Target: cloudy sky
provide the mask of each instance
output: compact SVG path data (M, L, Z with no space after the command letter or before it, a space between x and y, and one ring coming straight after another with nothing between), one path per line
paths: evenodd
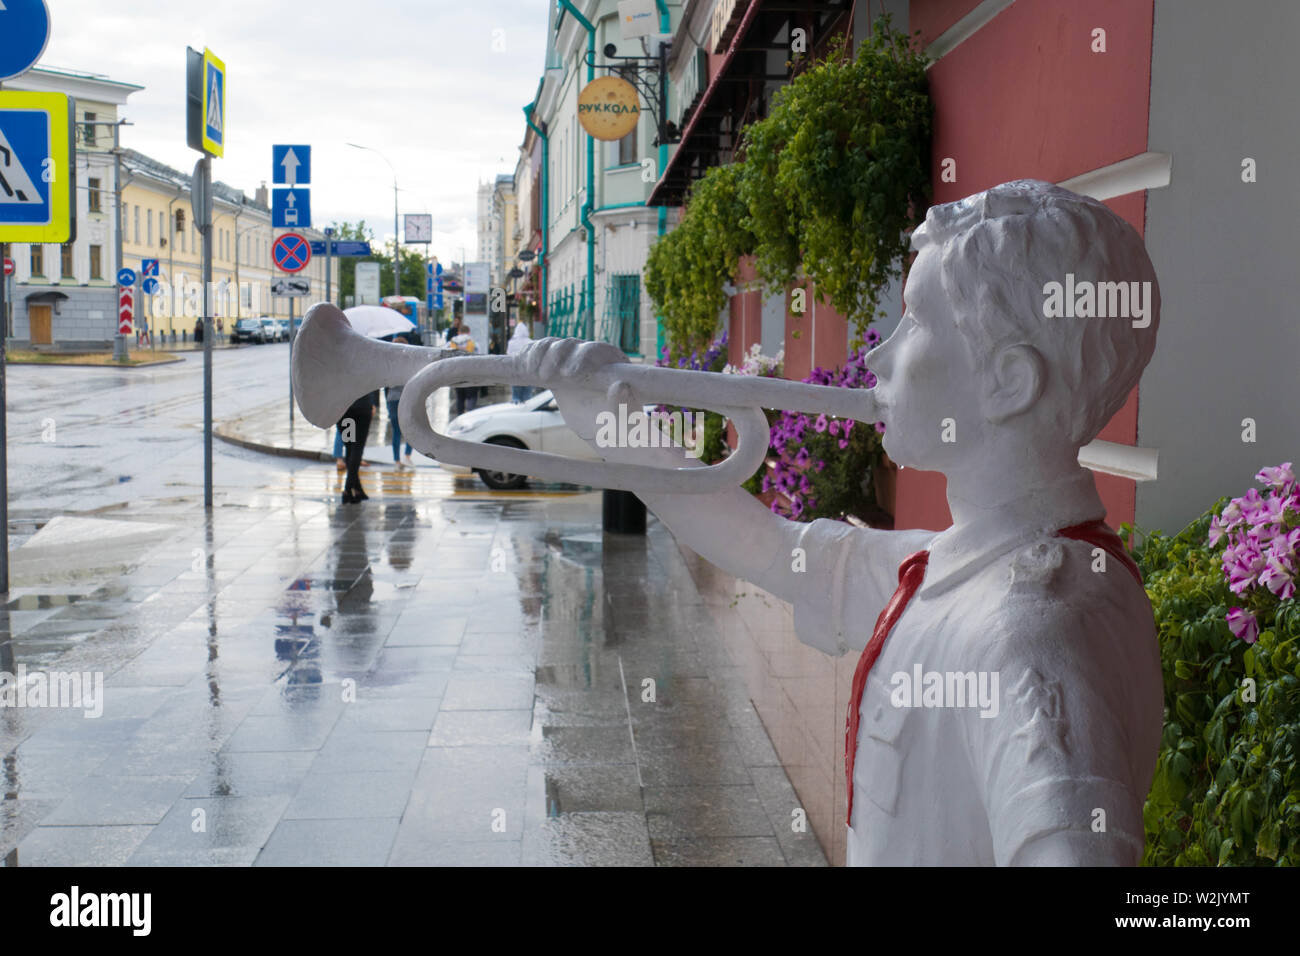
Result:
M145 87L130 97L125 115L136 125L124 129L124 144L188 172L199 155L185 147L185 47L208 48L225 61L228 71L226 153L214 163L214 177L250 194L269 178L273 143L308 143L312 148L312 214L318 229L334 220L365 220L380 241L393 234L393 174L380 156L346 146L350 141L380 150L396 170L400 211L434 215L434 254L444 261L460 260L462 245L473 258L477 183L513 171L525 130L522 108L534 96L544 62L547 0L129 0L49 0L53 32L40 66L97 73Z

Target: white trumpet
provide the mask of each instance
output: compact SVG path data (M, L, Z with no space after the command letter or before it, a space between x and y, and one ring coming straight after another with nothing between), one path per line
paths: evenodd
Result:
M624 360L613 361L560 383L544 381L532 370L529 352L540 347L554 348L559 340L541 340L515 356L457 357L426 367L405 386L399 406L399 424L413 446L437 460L460 465L614 489L676 493L709 493L742 484L759 468L767 455L771 435L762 407L818 413L874 423L879 408L869 390L818 386L775 379L640 365ZM720 464L703 466L696 462L677 469L632 463L582 461L552 454L458 440L433 431L425 411L428 397L439 387L491 382L553 387L569 392L587 392L606 399L620 394L628 406L654 403L713 409L731 420L738 430L738 448Z
M356 333L340 310L323 302L309 310L296 338L292 372L295 396L306 419L322 428L334 425L356 398L380 387L404 385L399 407L399 423L406 441L423 454L446 463L613 489L706 494L742 484L760 467L767 454L771 437L762 407L819 414L871 423L879 419L879 408L870 390L811 385L778 379L646 366L619 359L562 382L542 381L533 370L529 352L539 347L553 348L560 340L541 340L515 356L466 356L456 351L379 342ZM513 384L591 393L603 400L618 393L630 407L653 403L715 410L731 420L738 430L738 448L720 464L706 466L695 461L678 468L604 461L594 462L503 446L458 440L434 431L427 415L427 400L438 387L483 384Z

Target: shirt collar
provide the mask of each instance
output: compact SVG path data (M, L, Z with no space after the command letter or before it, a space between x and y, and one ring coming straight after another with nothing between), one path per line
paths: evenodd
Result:
M922 597L934 596L956 586L987 567L993 560L1034 538L1053 534L1062 528L1102 518L1106 512L1096 490L1092 472L1081 468L1078 473L1032 491L1016 499L990 509L963 526L950 528L932 539L926 575L919 593Z

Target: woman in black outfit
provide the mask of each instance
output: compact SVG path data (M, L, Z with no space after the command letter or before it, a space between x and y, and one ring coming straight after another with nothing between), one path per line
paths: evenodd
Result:
M379 392L377 390L354 401L337 424L345 439L343 444L346 464L346 476L341 503L356 503L368 499L361 486L359 478L359 471L374 412L379 406ZM350 419L353 424L353 428L346 427ZM346 440L350 431L352 441Z

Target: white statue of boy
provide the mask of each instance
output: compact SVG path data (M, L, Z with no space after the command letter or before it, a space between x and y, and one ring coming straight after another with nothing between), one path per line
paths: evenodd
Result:
M887 452L899 465L945 473L953 526L944 532L870 530L824 519L802 524L776 516L743 489L700 495L641 493L645 502L682 542L712 562L791 603L800 640L832 655L863 650L845 734L850 807L849 865L1137 864L1144 848L1142 815L1161 736L1163 697L1151 606L1118 538L1101 523L1105 510L1077 453L1122 406L1154 351L1160 301L1153 268L1137 232L1101 203L1039 181L1017 181L932 210L912 238L918 253L905 285L906 311L894 335L870 353ZM636 400L620 385L604 396L577 386L592 371L625 358L608 344L542 340L527 353L531 369L554 387L567 422L593 444L598 411ZM1126 282L1137 321L1082 306L1060 315L1059 289L1117 298L1116 283ZM598 448L606 459L688 466L676 449Z

